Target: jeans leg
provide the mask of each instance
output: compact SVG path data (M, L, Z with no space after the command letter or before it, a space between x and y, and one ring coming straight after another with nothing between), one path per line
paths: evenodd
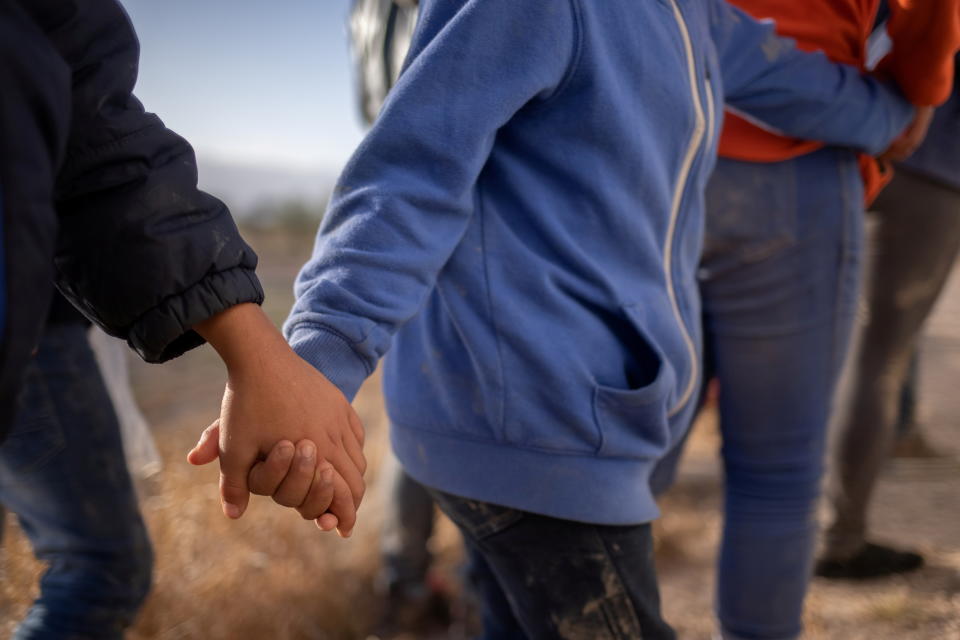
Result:
M465 546L468 558L467 576L479 606L484 640L519 640L527 637L515 615L504 591L482 552L473 540L465 538Z
M720 415L725 471L725 518L718 573L718 613L725 638L757 640L785 640L800 637L804 600L811 573L828 417L834 389L847 347L856 302L860 249L862 187L852 154L828 149L793 161L764 165L720 160L708 190L707 238L701 273L705 329L720 386Z
M21 396L19 411L9 438L0 449L0 501L17 516L38 558L50 565L41 579L40 595L14 636L16 640L78 639L120 639L149 592L152 564L151 548L125 464L117 421L86 339L85 326L49 326L45 332Z
M868 507L877 478L894 442L903 387L922 326L943 288L960 248L960 193L905 171L899 173L877 201L874 214L876 225L870 239L866 299L867 313L854 363L854 376L841 418L836 425L836 449L833 453L836 470L831 482L830 494L834 515L826 537L825 558L843 559L857 552L866 541Z
M498 640L502 638L620 640L642 638L646 640L674 640L675 634L662 618L654 564L651 528L649 524L630 526L603 526L556 519L436 492L437 500L444 512L457 524L474 553L481 556L499 588L484 590L485 608L492 613L503 609L498 593L502 593L523 635L503 635L502 625L495 630L485 629L485 640Z
M382 580L389 589L399 585L423 585L431 560L427 544L433 530L435 514L435 503L429 491L410 477L391 454L386 468L388 491L381 544L381 550L383 565Z

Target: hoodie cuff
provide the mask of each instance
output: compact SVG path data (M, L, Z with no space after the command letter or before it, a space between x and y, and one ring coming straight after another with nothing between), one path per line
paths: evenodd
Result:
M337 333L317 325L300 325L289 332L288 341L295 352L318 370L352 402L363 382L372 372L366 363L355 351L352 346Z

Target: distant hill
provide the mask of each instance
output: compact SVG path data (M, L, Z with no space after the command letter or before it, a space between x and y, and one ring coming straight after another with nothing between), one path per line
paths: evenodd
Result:
M336 179L336 171L324 169L313 170L235 163L221 159L198 156L200 187L224 201L239 220L247 219L252 215L263 216L272 204L299 202L312 208L324 206Z

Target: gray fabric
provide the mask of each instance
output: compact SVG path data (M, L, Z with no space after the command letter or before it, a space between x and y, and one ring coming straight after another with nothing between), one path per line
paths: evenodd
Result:
M417 0L354 0L349 22L351 43L356 69L356 78L359 107L366 124L372 124L382 107L388 93L399 75L407 53L417 20Z
M894 440L899 413L902 389L922 326L942 290L960 248L960 192L925 177L900 170L892 183L881 195L872 212L873 226L870 233L864 308L859 340L852 364L851 377L839 404L842 409L835 426L834 473L828 490L834 513L826 536L824 556L831 559L843 559L853 554L863 545L868 528L867 512L877 477L890 452Z

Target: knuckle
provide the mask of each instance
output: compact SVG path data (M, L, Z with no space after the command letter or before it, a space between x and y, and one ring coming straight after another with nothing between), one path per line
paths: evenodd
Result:
M281 494L275 494L273 497L274 502L282 506L292 508L299 508L301 505L301 503L287 495Z
M245 492L246 488L243 482L226 476L221 476L220 485L222 490L226 492Z
M342 440L338 432L330 431L325 434L327 442L332 448L337 449L342 448Z

